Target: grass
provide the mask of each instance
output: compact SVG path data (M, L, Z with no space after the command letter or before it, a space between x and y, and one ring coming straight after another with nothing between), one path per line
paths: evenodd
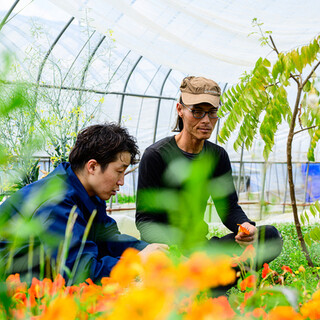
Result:
M292 223L286 223L284 224L274 224L277 229L281 232L283 239L283 246L282 253L274 260L269 265L270 268L280 274L283 272L281 268L286 265L291 268L293 272L293 275L287 273L284 278L284 285L299 292L299 304L311 298L312 293L319 289L320 283L319 281L320 277L320 242L315 242L310 246L308 248L310 255L315 267L313 268L309 267L304 254L302 251L297 235L295 225ZM302 226L302 230L304 234L310 230L314 225L312 226ZM239 294L239 290L235 287L229 291L229 294ZM216 229L218 236L224 235L224 229L223 231ZM298 271L301 266L305 268L304 272ZM262 271L259 271L260 277Z

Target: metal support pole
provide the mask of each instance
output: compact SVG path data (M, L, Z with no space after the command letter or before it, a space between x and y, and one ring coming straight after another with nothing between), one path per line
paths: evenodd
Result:
M242 143L241 152L239 168L238 180L237 183L237 192L239 196L240 191L241 181L242 167L243 155L244 147L244 143ZM243 178L244 184L245 182Z
M143 56L140 56L134 65L129 74L125 83L124 87L123 92L126 92L127 87L130 79L135 69L140 61L141 61L142 57ZM118 122L120 125L121 121L122 115L123 110L124 100L125 95L123 95L121 101L120 109L119 114Z
M287 194L288 178L288 169L286 168L285 184L285 191L284 195L283 208L283 213L285 213L285 209L286 203ZM287 167L287 164L286 165Z
M57 43L60 39L61 37L70 25L74 19L74 17L72 17L67 23L61 31L50 47L45 56L40 66L37 77L37 85L39 85L43 69L46 62L49 56ZM38 94L38 88L40 87L37 87L35 95L35 106L36 106Z
M263 167L263 175L262 184L260 202L260 207L259 220L263 219L262 218L263 212L263 208L265 204L264 205L265 200L264 198L265 186L266 176L267 166L267 162L264 162Z
M20 0L16 0L9 10L8 11L4 18L2 20L0 24L0 32L1 30L7 21L7 20L14 9Z
M161 98L160 99L159 97L158 103L156 116L154 132L153 140L153 144L156 140L156 136L158 124L159 115L161 102ZM171 68L166 75L162 84L160 91L160 97L161 97L164 89L165 84L172 70Z

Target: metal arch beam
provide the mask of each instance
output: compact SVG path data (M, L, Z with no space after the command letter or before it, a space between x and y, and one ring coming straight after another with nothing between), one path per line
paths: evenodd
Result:
M128 83L135 69L141 60L143 56L140 56L134 65L129 74L126 81L123 92L125 93L127 88ZM122 116L123 108L123 107L125 95L123 95L121 101L120 109L119 114L118 122L120 125Z
M81 77L80 88L82 88L85 81L85 78L89 68L89 66L94 56L99 48L103 42L105 40L106 36L103 36L98 43L89 57L86 64ZM79 91L79 96L77 100L77 105L78 107L81 101L83 91ZM78 122L76 125L76 133L78 130Z
M0 24L0 32L1 30L5 24L8 18L14 9L16 5L17 5L20 0L16 0L15 2L8 11L4 18L2 20Z
M156 115L155 126L154 130L153 143L155 142L156 138L156 136L158 124L159 115L161 102L161 98L164 88L166 82L172 70L171 68L166 75L162 84L160 92L160 97L158 101L157 111Z
M144 101L142 98L141 100L139 112L138 119L136 127L136 138L138 135L138 130L140 122L141 114ZM152 83L162 66L160 64L159 66L151 79L144 92L144 96L145 95Z
M40 66L37 77L37 84L39 85L43 69L46 62L53 49L57 43L60 39L63 34L67 29L70 25L74 19L74 17L72 17L67 23L56 38L50 47L45 56ZM35 106L37 102L38 91L38 88L37 86L35 97Z

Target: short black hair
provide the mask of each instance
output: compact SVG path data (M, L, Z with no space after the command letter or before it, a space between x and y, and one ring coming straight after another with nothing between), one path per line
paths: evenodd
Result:
M115 123L105 123L101 124L91 125L79 132L75 144L70 153L69 160L72 169L75 173L83 169L86 163L91 159L95 159L100 165L103 172L110 162L116 161L118 154L122 152L129 152L131 155L131 164L138 163L140 154L138 148L135 138L129 134L127 129Z

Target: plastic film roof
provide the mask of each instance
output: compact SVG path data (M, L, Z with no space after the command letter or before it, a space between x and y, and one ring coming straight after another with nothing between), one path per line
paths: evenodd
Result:
M272 30L273 38L279 50L288 50L306 43L320 32L320 20L318 16L320 1L312 0L303 1L255 1L163 0L159 1L149 0L84 0L21 0L0 33L0 50L9 49L15 53L26 73L22 78L35 84L41 62L56 39L71 17L76 17L65 31L52 50L41 75L41 83L74 88L84 88L95 91L89 96L84 105L89 108L101 101L99 111L96 117L97 121L121 121L137 139L142 152L151 143L171 134L171 129L175 120L175 100L179 94L179 86L183 77L189 74L207 76L217 81L223 89L226 83L231 84L237 81L242 72L250 69L258 57L267 57L272 60L271 50L268 46L261 47L259 41L260 34L247 35L258 30L251 27L252 18L256 18L263 22L263 30ZM270 158L271 161L286 161L285 149L287 134L287 125L277 135L274 151ZM306 161L308 133L304 132L296 137L293 151L295 161ZM244 151L243 160L253 161L262 160L263 143L258 138L250 152ZM77 71L95 49L97 49L83 84ZM233 150L234 135L225 146L232 160L239 160L240 154ZM0 3L0 13L2 18L15 0ZM51 61L60 68L61 76L53 78ZM32 58L32 51L35 47L38 51L39 62ZM67 94L71 90L64 90L64 101L74 102ZM215 143L218 125L210 139ZM110 29L115 43L109 42ZM100 45L103 35L108 35Z
M260 46L258 29L252 27L251 23L254 17L265 24L261 27L266 31L271 30L275 43L280 51L285 51L306 43L320 32L320 0L270 0L266 1L246 0L220 0L216 1L208 0L119 0L52 0L50 1L81 21L86 21L104 35L110 28L114 33L115 38L124 46L153 61L173 69L186 73L206 76L222 82L235 83L243 72L250 69L260 56L265 57L271 52L271 48Z

